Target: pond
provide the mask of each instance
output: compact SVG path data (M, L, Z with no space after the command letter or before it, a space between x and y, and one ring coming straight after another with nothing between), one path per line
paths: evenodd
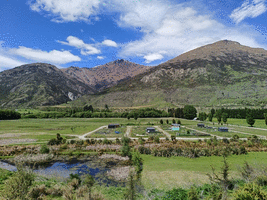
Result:
M122 182L116 181L112 179L107 176L107 172L111 170L109 166L106 166L100 163L93 160L87 160L83 161L75 159L73 159L69 161L55 161L48 164L47 166L43 167L38 167L38 169L33 169L33 172L37 174L45 177L48 178L56 177L57 179L58 180L63 181L69 178L71 173L72 174L77 174L81 176L89 173L89 174L93 176L96 181L97 182L101 185L114 186L125 186L125 182ZM17 171L17 170L16 166L12 164L5 160L6 161L0 161L0 168L6 169L10 171Z

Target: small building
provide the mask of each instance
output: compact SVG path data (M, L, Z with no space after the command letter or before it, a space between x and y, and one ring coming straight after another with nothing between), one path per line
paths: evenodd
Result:
M119 128L120 126L120 124L110 124L109 123L108 128Z
M151 127L149 127L145 130L149 133L154 132L156 132L155 128Z
M199 123L198 122L197 127L203 128L204 126L205 128L205 124Z
M219 126L218 131L224 132L228 132L228 127L220 127Z
M174 131L179 131L180 129L180 124L173 124L170 126L172 126L171 130Z

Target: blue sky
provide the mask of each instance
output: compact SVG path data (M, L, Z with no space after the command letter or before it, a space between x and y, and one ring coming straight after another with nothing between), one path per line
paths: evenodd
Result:
M224 39L232 40L248 46L267 49L266 31L267 25L267 0L175 0L69 0L1 0L0 5L0 71L13 68L23 64L41 62L53 64L60 68L74 66L91 68L100 65L119 59L125 59L142 65L157 65L195 48Z

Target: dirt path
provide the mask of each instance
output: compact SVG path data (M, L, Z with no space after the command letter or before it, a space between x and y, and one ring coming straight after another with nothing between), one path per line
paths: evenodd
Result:
M102 126L96 129L81 136L79 136L79 139L84 140L88 139L89 138L84 138L87 136L95 132L104 128L108 128L108 126Z
M153 126L156 128L160 131L166 135L166 138L167 136L170 140L171 139L171 135L167 132L163 130L163 129L158 126Z
M125 135L126 137L130 137L131 129L132 131L132 126L127 126L127 129Z

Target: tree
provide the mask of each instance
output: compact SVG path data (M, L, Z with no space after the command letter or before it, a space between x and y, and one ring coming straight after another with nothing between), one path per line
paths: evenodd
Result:
M160 123L161 124L163 124L163 120L161 118Z
M228 114L224 112L223 114L222 112L222 119L224 123L225 124L226 124L228 116Z
M213 117L212 113L209 113L208 115L208 119L211 123L213 118Z
M267 126L267 113L264 113L265 123Z
M255 120L250 113L249 115L248 113L246 120L248 124L252 127L254 125L255 121Z
M221 122L222 116L222 112L219 108L219 110L217 110L215 114L216 114L216 117L218 121L218 124L222 123Z
M137 120L138 118L138 113L134 113L134 119Z
M105 104L105 109L108 110L109 110L109 108L107 104Z
M176 123L175 119L173 119L172 122L174 125Z
M167 124L169 124L169 120L167 118L166 123Z
M199 115L199 120L204 121L207 119L207 114L204 112L200 112Z
M183 109L183 112L185 119L191 119L191 120L195 118L197 115L197 111L195 107L191 105L185 105Z
M215 113L215 109L213 108L212 107L210 114L211 112L212 117L213 117Z

